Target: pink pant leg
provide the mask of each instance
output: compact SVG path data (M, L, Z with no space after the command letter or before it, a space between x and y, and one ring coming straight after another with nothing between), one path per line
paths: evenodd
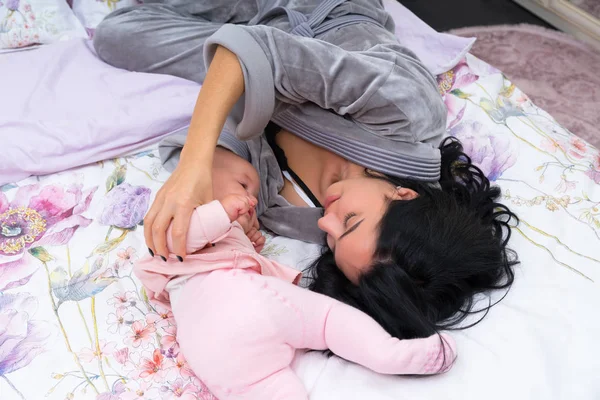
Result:
M248 391L242 395L230 397L231 399L242 400L308 400L308 395L303 384L295 373L288 367L275 373L261 381L251 385Z

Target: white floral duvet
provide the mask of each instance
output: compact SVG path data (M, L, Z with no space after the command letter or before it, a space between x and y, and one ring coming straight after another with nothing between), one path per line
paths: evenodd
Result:
M298 353L294 367L315 399L591 399L600 398L600 322L598 318L600 269L600 156L597 150L565 130L535 105L498 71L470 55L454 69L437 78L449 111L449 132L463 142L467 152L492 180L503 188L504 201L521 219L509 244L520 256L514 287L479 326L456 333L459 357L453 370L442 376L423 378L381 376L334 357L329 359L320 353ZM0 399L212 399L212 395L188 367L175 341L176 327L171 313L149 302L141 285L132 273L132 262L146 254L141 223L153 196L167 177L155 150L3 186L0 195ZM270 237L263 253L301 269L319 253L317 247L281 237Z

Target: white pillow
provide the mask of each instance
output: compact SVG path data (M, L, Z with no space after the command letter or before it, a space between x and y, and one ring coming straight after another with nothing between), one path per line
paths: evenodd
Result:
M20 48L36 44L46 44L78 38L88 38L87 33L70 8L65 0L0 0L0 49L11 49Z
M141 4L142 0L72 0L72 8L75 14L79 19L86 29L95 29L102 20L110 13L114 10L134 5Z

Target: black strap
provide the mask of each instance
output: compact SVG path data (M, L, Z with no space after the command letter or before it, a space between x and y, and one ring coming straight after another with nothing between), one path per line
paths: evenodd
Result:
M310 190L308 187L288 165L287 158L283 150L277 144L275 140L276 135L282 129L271 121L265 130L265 134L268 143L272 149L281 170L289 173L294 180L316 207L323 207L319 201Z

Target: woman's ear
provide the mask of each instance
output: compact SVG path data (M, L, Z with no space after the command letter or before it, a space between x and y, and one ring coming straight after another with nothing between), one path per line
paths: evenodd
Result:
M393 200L412 200L418 197L418 193L415 191L411 189L399 186L394 189L394 193L392 197Z

